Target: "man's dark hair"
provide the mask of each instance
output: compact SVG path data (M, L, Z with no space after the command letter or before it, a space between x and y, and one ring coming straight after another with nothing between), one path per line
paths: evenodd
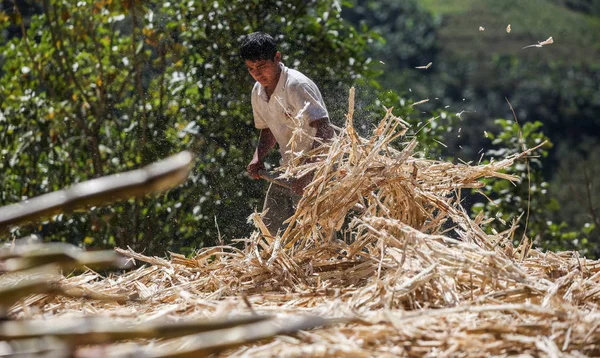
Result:
M240 53L243 60L257 61L258 60L274 60L277 51L276 42L272 36L261 32L255 32L248 35L247 36L240 48Z

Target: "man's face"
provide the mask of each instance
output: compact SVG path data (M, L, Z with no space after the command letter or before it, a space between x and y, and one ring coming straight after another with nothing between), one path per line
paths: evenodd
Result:
M279 78L280 70L279 66L280 60L280 54L278 51L275 58L271 60L259 60L255 61L247 60L245 62L249 72L253 78L263 86L268 87L275 87Z

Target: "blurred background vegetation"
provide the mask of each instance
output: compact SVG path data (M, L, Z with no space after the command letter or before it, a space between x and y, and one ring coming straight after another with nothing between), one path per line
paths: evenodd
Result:
M200 247L247 236L252 228L245 219L261 203L266 183L249 179L244 171L256 143L249 98L252 81L237 53L242 36L259 29L277 36L286 65L301 70L319 84L334 123L343 124L349 86L357 87L357 117L360 132L367 134L387 106L414 126L408 135L419 137L419 154L427 158L478 163L499 159L549 140L535 155L510 170L523 179L516 187L505 181L488 181L482 194L466 192L464 203L473 215L485 210L487 216L499 218L488 228L502 232L514 221L520 225L514 241L522 240L523 230L539 247L556 250L574 249L589 257L599 256L598 177L600 105L600 0L405 0L365 0L215 1L193 0L183 2L124 0L1 0L0 9L0 205L10 204L92 178L136 168L187 148L198 155L192 176L184 185L166 194L56 217L41 223L12 229L5 239L36 233L49 241L64 241L91 248L124 247L161 255L168 251L190 253ZM523 49L553 36L554 44ZM416 106L411 104L425 99L430 101ZM416 69L431 62L429 69Z

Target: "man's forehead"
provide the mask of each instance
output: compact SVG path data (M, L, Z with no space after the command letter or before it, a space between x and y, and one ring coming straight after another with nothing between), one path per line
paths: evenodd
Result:
M245 62L247 66L259 66L269 62L273 60L261 59L263 60L258 60L254 61L250 60L246 60Z

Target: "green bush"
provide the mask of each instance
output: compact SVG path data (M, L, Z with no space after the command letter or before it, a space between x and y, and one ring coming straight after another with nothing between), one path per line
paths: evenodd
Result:
M31 18L24 36L13 38L2 46L3 72L0 81L1 114L0 125L2 206L100 176L134 169L184 149L190 149L198 156L193 171L186 184L165 194L93 209L88 212L56 216L49 221L13 230L13 237L35 232L47 239L97 247L126 246L161 254L166 250L189 252L204 244L245 236L250 230L245 218L261 203L265 183L250 180L245 173L256 139L249 97L253 82L238 55L238 47L244 35L259 30L274 34L279 41L285 63L304 72L319 84L334 118L341 118L347 107L346 96L339 98L354 83L368 86L371 70L363 53L370 34L358 32L342 20L339 6L323 0L278 2L244 1L189 1L183 2L86 0L75 3L54 0L44 2L43 14Z

